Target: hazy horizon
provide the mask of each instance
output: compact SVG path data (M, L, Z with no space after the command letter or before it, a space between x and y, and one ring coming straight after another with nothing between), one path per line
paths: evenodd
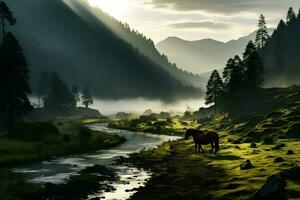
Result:
M257 29L257 21L260 14L264 14L266 16L268 27L276 27L280 19L285 19L288 7L293 7L297 12L300 6L300 1L290 0L285 1L275 0L265 0L245 1L233 0L229 2L217 0L213 1L201 0L188 0L183 2L179 1L163 0L162 1L156 0L86 0L92 5L100 8L112 16L121 21L129 24L133 28L144 34L156 43L161 41L168 37L176 36L185 40L197 40L209 38L225 42L234 39L244 36Z
M204 98L196 99L183 99L173 103L165 103L160 100L152 100L144 98L126 99L113 100L103 99L99 99L95 98L94 103L90 108L98 110L101 114L106 115L110 115L115 114L119 112L123 112L137 114L142 114L145 110L150 109L156 113L164 112L183 113L187 110L188 107L192 111L196 111L202 107L206 107ZM37 105L39 100L35 97L31 96L30 98L31 102ZM78 101L77 106L84 107Z

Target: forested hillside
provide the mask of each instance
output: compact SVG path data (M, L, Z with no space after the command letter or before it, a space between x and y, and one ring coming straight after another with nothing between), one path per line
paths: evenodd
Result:
M267 44L264 50L263 55L265 66L267 74L266 79L269 85L282 85L295 84L299 83L300 67L300 29L300 12L297 17L292 8L290 8L288 12L287 20L285 21L281 20L277 28L274 32L271 38Z
M29 0L25 1L11 0L8 4L19 20L17 27L13 30L24 48L24 52L29 64L31 83L34 92L36 92L36 85L42 71L56 71L68 85L77 84L80 88L88 86L95 96L103 98L143 97L156 98L160 98L169 100L178 97L191 97L199 95L199 90L191 87L185 86L159 65L148 58L126 41L121 38L113 29L108 26L106 21L109 17L104 17L102 22L78 1L69 1L69 7L64 1L58 0L47 0L41 1Z
M88 5L85 1L80 1L82 6L86 8L90 11L99 19L104 23L116 34L123 39L131 44L135 47L139 49L140 52L148 57L152 61L162 67L172 75L187 85L193 85L197 87L202 87L205 82L201 77L196 74L194 74L185 70L179 65L178 67L175 63L171 63L166 55L163 55L157 50L153 41L137 31L133 29L126 23L119 22L119 21L103 12L96 7L92 7ZM74 2L70 2L69 5L74 8L78 11L78 9ZM77 12L80 14L81 12Z

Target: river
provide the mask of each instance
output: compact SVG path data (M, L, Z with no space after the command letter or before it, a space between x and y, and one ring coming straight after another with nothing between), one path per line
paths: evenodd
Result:
M68 156L54 159L49 161L45 161L40 163L23 166L22 168L17 168L12 171L24 174L28 182L35 183L44 183L48 182L55 183L64 183L70 176L75 175L81 170L85 168L96 164L114 168L121 180L117 182L108 183L116 189L116 190L112 192L99 191L99 194L90 196L87 198L101 197L110 200L124 200L129 198L136 191L129 191L131 190L145 185L148 179L151 178L151 173L147 171L124 165L112 165L120 156L127 157L129 154L138 152L145 148L153 148L167 141L179 139L179 137L174 136L158 135L143 133L139 133L128 131L113 129L107 127L107 124L97 124L93 125L88 125L91 129L119 135L126 138L126 142L120 146L105 150L101 150L93 153Z

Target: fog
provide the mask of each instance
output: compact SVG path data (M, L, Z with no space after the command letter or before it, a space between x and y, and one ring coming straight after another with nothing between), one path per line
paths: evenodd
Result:
M194 111L199 110L200 107L206 107L204 98L198 99L189 99L178 101L175 103L171 103L167 104L159 100L151 100L143 98L139 98L135 99L129 99L113 100L109 100L95 99L94 104L89 107L99 110L103 115L109 115L114 114L120 112L128 112L136 114L142 114L145 110L150 109L154 112L158 113L162 111L178 113L182 113L187 110ZM30 100L34 106L38 106L38 98L31 96ZM78 103L77 106L84 106L80 103Z
M159 112L163 111L172 112L184 112L188 109L192 111L200 110L198 109L201 107L205 107L205 102L203 98L201 99L189 99L178 101L175 103L167 104L159 100L150 100L142 98L138 98L136 99L111 100L106 100L96 99L91 107L92 108L99 110L102 114L107 115L113 114L119 112L127 112L139 114L143 113L145 110L150 109L154 112Z

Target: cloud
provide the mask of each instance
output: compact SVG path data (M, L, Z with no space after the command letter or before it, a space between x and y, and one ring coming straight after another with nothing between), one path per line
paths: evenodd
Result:
M167 26L172 28L181 29L210 29L214 30L219 29L228 29L232 26L231 25L227 23L217 22L206 21L203 21L199 22L186 22L178 23L168 24Z
M289 6L300 6L299 0L142 0L144 4L149 4L155 8L159 8L185 12L188 11L201 11L209 13L213 13L226 15L230 15L247 12L256 13L267 12L282 11L283 8L287 10ZM295 7L296 11L299 8Z

